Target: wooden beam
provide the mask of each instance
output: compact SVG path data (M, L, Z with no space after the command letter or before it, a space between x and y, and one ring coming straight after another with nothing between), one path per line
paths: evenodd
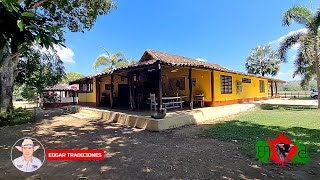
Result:
M271 96L272 98L274 94L273 91L273 81L271 81L271 88L270 86L271 90Z
M190 68L189 71L189 76L188 74L189 82L189 94L190 108L192 111L193 107L193 93L192 89L193 91L192 78L192 68Z
M96 80L96 106L99 107L100 105L100 78L97 77Z
M275 82L275 89L276 93L275 91L275 96L278 97L278 91L277 82Z
M212 101L211 106L215 105L214 104L214 71L212 71L211 74L211 93Z
M114 106L113 100L114 88L114 75L111 75L111 79L110 90L110 108L113 108Z
M160 60L159 62L158 60L156 69L157 85L157 104L158 102L157 109L159 113L160 111L161 110L163 106L162 101L162 80L161 67Z
M132 73L130 72L129 71L127 75L128 79L129 90L130 96L130 110L135 110L134 96L132 95L134 94L133 90L134 90L132 82Z

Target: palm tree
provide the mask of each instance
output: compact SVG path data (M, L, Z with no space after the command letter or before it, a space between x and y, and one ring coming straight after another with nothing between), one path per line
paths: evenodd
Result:
M307 7L301 6L294 6L285 12L283 19L283 26L290 26L293 21L305 27L305 29L296 32L285 37L283 41L280 43L279 52L280 58L282 62L287 62L287 57L286 55L289 49L295 45L300 45L297 51L297 55L295 61L295 70L293 76L294 77L297 75L301 75L302 77L301 85L303 86L307 85L312 78L316 77L317 81L317 88L320 93L320 73L319 66L320 62L319 57L320 49L320 40L319 42L320 35L319 31L320 21L320 13L319 9L314 15ZM320 96L318 96L318 108L320 108Z
M106 53L106 55L100 55L95 61L93 65L94 70L96 70L101 66L107 66L101 71L104 72L114 69L118 67L126 66L129 64L124 54L120 52L114 53L116 54L111 54L104 48L103 48Z

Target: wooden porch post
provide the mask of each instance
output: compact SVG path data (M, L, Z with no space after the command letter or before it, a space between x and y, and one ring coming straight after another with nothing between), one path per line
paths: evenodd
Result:
M127 74L129 88L130 98L130 110L135 110L134 98L133 93L132 77L132 74L133 73L129 72Z
M192 78L192 68L190 68L189 71L189 77L188 75L189 81L189 94L190 108L192 111L193 107L193 93L192 89L193 91Z
M275 89L276 93L275 91L275 97L278 97L278 91L277 82L275 82Z
M214 106L214 71L212 71L211 74L211 91L212 101L211 106Z
M114 75L111 75L111 82L110 87L111 85L110 90L110 108L113 108L114 106L113 100L114 88Z
M96 78L96 107L99 107L100 105L100 78Z
M271 88L270 86L271 90L271 99L274 95L273 90L273 81L271 81Z
M157 107L157 111L160 112L160 110L161 110L163 106L162 99L162 80L161 67L160 60L157 64L156 70L157 74L156 73L158 83L157 84L157 105L158 103Z

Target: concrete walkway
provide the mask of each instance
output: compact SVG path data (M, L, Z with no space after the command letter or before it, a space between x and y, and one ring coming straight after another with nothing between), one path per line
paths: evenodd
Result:
M260 101L252 102L249 103L261 104L265 104L280 105L286 105L303 106L317 106L318 104L318 100L291 100L287 98L282 98L278 99L272 99Z
M176 128L181 126L195 124L199 124L219 118L224 117L235 114L255 108L256 104L235 104L231 105L217 107L210 107L200 108L192 110L184 110L180 111L168 112L164 119L154 119L150 117L152 113L151 111L149 116L141 115L138 111L134 115L132 110L130 114L125 111L121 112L122 111L105 110L83 107L78 106L73 108L75 109L72 111L77 113L73 116L79 118L84 116L89 117L94 117L104 119L109 122L116 122L121 124L128 125L139 128L146 129L152 131L159 131Z
M167 115L164 119L160 120L159 121L158 125L159 129L163 130L166 129L170 129L180 127L185 125L194 124L201 124L207 121L211 121L213 120L231 115L237 114L244 111L247 111L256 107L256 104L251 104L247 103L249 104L236 104L217 107L208 107L191 110L181 111L171 112L167 113Z

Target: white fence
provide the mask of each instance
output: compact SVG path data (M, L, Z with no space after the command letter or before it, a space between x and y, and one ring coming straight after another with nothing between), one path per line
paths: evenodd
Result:
M78 97L61 97L61 103L77 102L78 102Z
M70 103L74 102L77 103L78 101L78 97L63 97L59 98L61 97L56 97L54 101L48 101L45 99L41 99L42 102L44 100L45 103Z

